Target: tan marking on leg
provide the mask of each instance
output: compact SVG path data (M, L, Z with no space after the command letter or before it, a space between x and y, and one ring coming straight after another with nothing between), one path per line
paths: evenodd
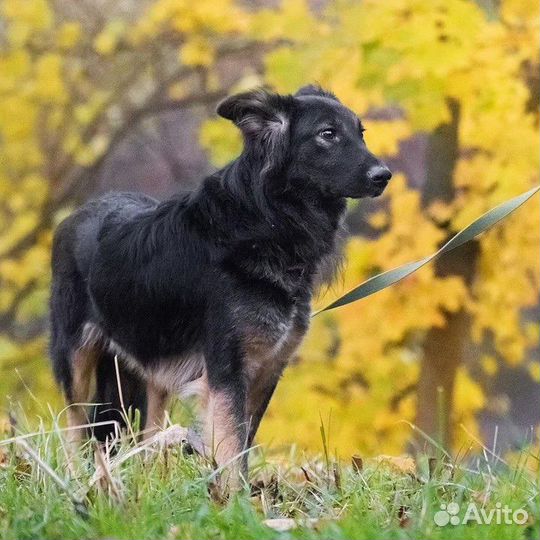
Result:
M158 431L164 428L165 413L169 399L169 394L164 390L155 386L151 383L147 383L147 413L146 422L144 427L143 440L146 440L150 438Z
M207 394L207 400L203 430L203 438L205 446L217 463L218 467L225 467L220 475L220 483L224 492L230 490L234 491L240 488L240 476L243 460L239 455L245 449L245 426L238 426L238 420L233 412L233 405L231 397L222 391L215 391L208 387Z
M95 373L95 369L99 354L99 350L95 347L87 347L76 350L72 355L72 361L71 363L72 375L71 406L67 409L68 427L74 427L83 425L89 423L86 406L81 404L88 403L90 396L90 386ZM83 439L85 435L85 428L73 429L68 431L68 440L72 443L79 444Z

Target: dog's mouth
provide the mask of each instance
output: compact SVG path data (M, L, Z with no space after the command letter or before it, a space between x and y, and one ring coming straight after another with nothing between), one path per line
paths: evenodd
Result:
M381 195L387 186L389 182L388 180L384 180L379 180L373 181L370 183L369 192L369 196L373 198Z

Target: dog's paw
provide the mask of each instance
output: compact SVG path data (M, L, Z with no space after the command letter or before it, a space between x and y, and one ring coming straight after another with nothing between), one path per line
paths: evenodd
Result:
M173 425L162 431L160 431L153 435L149 441L149 445L161 449L163 449L181 445L187 443L188 428L178 425Z
M182 447L187 454L191 454L196 453L203 456L206 455L204 444L201 437L195 430L178 425L173 425L166 429L157 433L151 438L149 442L151 446L160 450L178 446Z

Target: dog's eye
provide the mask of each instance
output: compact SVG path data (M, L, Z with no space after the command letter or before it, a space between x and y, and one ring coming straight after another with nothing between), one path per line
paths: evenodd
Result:
M326 140L331 140L335 139L336 135L336 131L333 129L323 129L319 134L319 136Z

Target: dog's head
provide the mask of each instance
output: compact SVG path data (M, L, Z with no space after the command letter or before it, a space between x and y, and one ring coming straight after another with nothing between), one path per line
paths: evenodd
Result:
M305 86L293 96L284 96L261 90L256 90L232 96L221 102L217 109L218 114L234 122L244 134L245 152L260 165L260 172L263 180L271 183L273 179L279 179L279 185L302 189L303 185L314 187L326 196L359 198L369 196L374 197L381 194L392 176L390 170L368 150L363 135L363 127L358 117L332 94L314 86Z

